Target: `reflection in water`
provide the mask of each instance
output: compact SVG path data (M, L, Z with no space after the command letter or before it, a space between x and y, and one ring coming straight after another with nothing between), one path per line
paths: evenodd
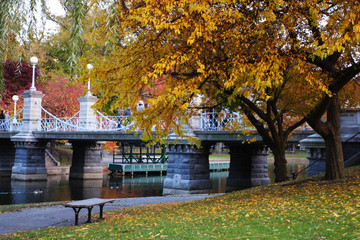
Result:
M229 174L229 172L225 171L227 172L211 172L210 175L212 183L212 193L225 193L226 191L226 180Z
M131 178L130 176L122 177L111 177L109 176L103 189L101 195L102 198L130 198L134 197L157 196L162 196L162 186L165 176L147 176L149 177L140 176Z
M0 178L1 183L0 186L0 204L7 204L12 203L11 185L10 182L12 181L8 178Z
M304 161L300 163L288 163L287 166L288 176L289 176L291 180L292 178L293 173L297 174L298 173L300 172L301 172L298 176L297 175L297 180L301 179L305 179L307 176L307 169L306 169L305 168L308 166L308 162L306 161ZM274 183L275 178L274 171L274 164L272 163L270 164L268 164L268 174L272 184L273 183ZM305 169L304 171L302 173L301 171L304 169Z
M12 190L6 194L6 192L2 192L0 199L0 204L10 204L33 203L45 202L60 201L69 200L68 196L70 193L68 185L68 176L49 176L47 181L18 181L7 179L2 179L1 187L6 185ZM11 201L6 201L3 197L4 196Z
M69 179L69 183L71 195L71 200L79 200L91 198L98 198L100 195L102 190L103 184L103 179L89 180Z
M115 178L107 175L101 180L69 180L67 176L49 176L47 181L15 181L8 178L1 178L0 191L0 204L15 204L62 201L78 200L95 197L106 198L127 198L153 196L162 196L163 183L165 176L154 175L146 177L143 175L120 177ZM226 179L228 176L228 172L211 172L210 175L213 186L212 193L222 193L226 192ZM292 171L297 172L307 166L307 163L288 163L288 171L290 177ZM274 178L273 169L273 164L269 164L269 176L273 183ZM298 180L306 177L306 172L298 176ZM35 193L41 189L43 193Z
M34 202L42 202L46 193L44 190L46 187L47 181L11 181L11 186L12 200L14 204L18 204L31 201Z

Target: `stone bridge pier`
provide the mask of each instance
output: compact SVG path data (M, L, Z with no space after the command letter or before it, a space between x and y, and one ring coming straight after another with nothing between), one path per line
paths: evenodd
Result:
M22 95L24 99L23 126L20 132L12 137L11 140L14 144L15 148L15 158L12 170L11 178L15 180L22 180L26 181L31 180L47 180L47 171L45 165L45 148L47 141L39 140L34 137L33 132L39 129L39 122L41 119L41 102L44 95L42 92L34 90L24 91Z
M10 140L10 136L8 139L0 139L0 177L10 177L11 175L12 168L14 164L15 154L15 150L13 142Z
M167 174L163 186L163 195L197 194L210 193L212 189L212 184L210 179L209 164L209 153L210 145L203 145L201 148L188 144L169 145L168 150L168 159Z
M73 149L72 164L70 168L70 178L75 179L84 179L82 180L91 179L103 179L103 170L101 162L101 147L104 142L94 141L71 141Z
M47 180L47 170L45 166L45 150L47 141L14 141L15 149L16 149L15 154L15 158L14 165L12 168L12 173L11 178L15 180L22 180L26 181L39 180Z
M209 160L209 152L210 148L213 143L203 141L200 149L192 145L183 143L169 146L168 153L168 159L167 174L163 186L163 195L193 194L212 193L212 183L210 179ZM251 143L234 142L226 144L230 147L230 163L229 176L227 179L226 187L227 191L232 191L250 187L270 184L270 180L268 175L267 154L267 148L259 143Z
M70 169L70 179L81 179L85 180L90 179L103 179L103 171L101 161L101 146L106 142L96 141L92 141L84 139L79 140L71 140L73 151L72 161L72 165ZM85 96L78 99L80 103L80 109L79 116L82 127L87 128L94 129L96 126L96 114L92 106L97 102L97 97L90 94L85 95Z
M257 143L227 143L230 150L230 164L229 175L227 179L226 187L227 191L231 191L238 190L251 187L265 185L270 184L270 179L268 175L267 154L267 148L261 144Z

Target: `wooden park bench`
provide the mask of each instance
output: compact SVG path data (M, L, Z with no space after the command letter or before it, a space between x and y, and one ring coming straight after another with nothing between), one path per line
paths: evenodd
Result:
M109 203L114 202L114 199L104 199L96 198L93 198L89 199L73 202L68 203L63 206L68 207L74 208L73 209L75 213L75 225L79 225L78 224L79 213L82 208L87 208L88 210L88 218L87 223L91 223L91 211L94 206L99 206L100 208L100 219L103 219L103 208L106 203Z

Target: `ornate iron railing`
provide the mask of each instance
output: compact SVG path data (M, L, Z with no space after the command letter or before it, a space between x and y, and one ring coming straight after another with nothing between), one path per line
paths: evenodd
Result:
M40 107L42 111L42 116L38 130L43 131L78 131L80 130L78 126L78 117L75 117L79 114L78 113L73 116L69 118L59 118L55 116L49 112L41 106ZM84 130L86 129L81 129Z
M243 123L242 117L243 116L238 113L231 112L225 111L218 112L212 111L207 111L200 114L201 118L201 125L200 130L209 131L213 131L228 130L233 129Z
M38 131L43 131L125 131L129 129L133 126L134 122L131 121L130 117L126 116L106 116L97 110L97 115L89 119L84 119L79 116L79 112L71 117L57 117L42 107L41 105L42 117L39 123ZM201 113L200 112L201 122L200 130L209 131L229 130L234 128L242 123L242 116L238 113L231 113L227 111L216 112L214 111L209 111ZM23 109L20 110L15 116L8 120L0 119L0 131L20 131L22 126L22 120L21 116Z
M111 130L124 131L129 129L133 124L130 120L130 118L125 116L106 116L99 111L97 111L97 116L96 114L98 129L107 130Z
M73 116L69 118L59 118L52 114L42 107L41 108L43 112L43 116L40 122L39 130L42 131L121 131L128 130L132 125L128 118L129 117L117 116L106 116L99 112L93 119L84 119L79 116L79 112Z
M21 109L16 115L9 119L0 119L0 131L9 131L7 132L14 131L20 131L22 127L22 118L21 118L23 111L23 109Z

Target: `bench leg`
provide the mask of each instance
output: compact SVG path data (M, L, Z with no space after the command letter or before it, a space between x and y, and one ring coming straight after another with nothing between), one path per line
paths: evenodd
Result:
M74 207L73 208L73 209L75 213L75 225L79 225L78 224L79 213L82 208L78 208L78 209Z
M102 219L103 219L103 208L105 204L101 204L100 206L99 204L100 210L100 214L99 218Z
M93 207L88 207L88 218L87 223L91 223L91 211Z

